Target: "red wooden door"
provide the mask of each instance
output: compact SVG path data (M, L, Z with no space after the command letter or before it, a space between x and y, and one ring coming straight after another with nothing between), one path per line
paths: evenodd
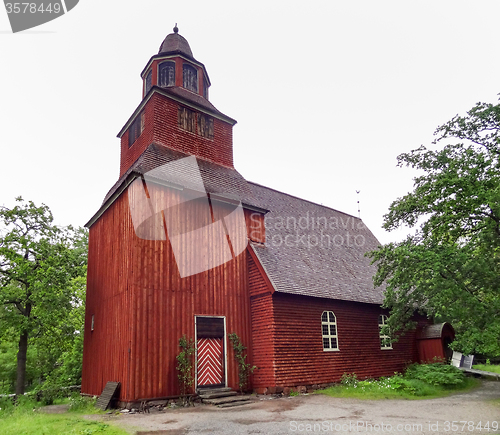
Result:
M219 385L224 383L223 356L223 342L222 338L200 338L197 340L198 356L198 386Z

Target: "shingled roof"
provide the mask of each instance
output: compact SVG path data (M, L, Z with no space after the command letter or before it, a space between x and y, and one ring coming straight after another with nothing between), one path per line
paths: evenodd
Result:
M374 288L372 278L377 268L370 264L370 259L364 256L366 252L377 248L379 242L359 218L255 183L247 182L235 169L222 166L197 157L197 162L206 192L240 200L244 206L266 213L266 244L251 243L250 247L256 255L277 292L375 304L383 303L383 288ZM161 166L190 156L160 145L151 144L110 190L106 196L100 209L87 225L91 226L113 201L113 197L121 193L135 177L153 173L163 180L189 188L189 167L178 166L179 173L172 175L162 171Z
M189 172L192 168L188 165L176 167L181 171L185 168L185 173L170 174L166 171L161 173L162 166L192 156L179 151L173 150L162 145L152 143L119 179L107 193L99 210L86 224L88 228L96 221L119 194L137 177L147 174L154 170L155 175L160 177L162 181L187 188L192 188L189 184L190 176ZM227 167L196 157L198 167L204 186L205 192L233 200L239 200L245 207L263 212L267 211L259 206L250 185L239 172L232 168Z
M251 247L260 261L276 291L293 294L366 303L381 304L383 300L383 288L374 288L372 277L377 269L364 254L368 251L380 245L375 237L359 218L253 183L249 183L260 207L270 210L266 217L266 245L252 243Z

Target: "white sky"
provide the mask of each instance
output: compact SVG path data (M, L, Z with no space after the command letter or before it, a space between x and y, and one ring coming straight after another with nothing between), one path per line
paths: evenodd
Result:
M478 101L498 102L500 72L500 2L495 1L251 1L116 1L83 0L67 15L26 32L12 34L6 13L0 9L0 81L1 181L0 204L11 206L16 195L50 206L59 224L83 225L92 217L119 174L119 140L115 136L140 102L142 85L139 74L176 22L190 45L195 58L205 64L211 80L210 101L221 111L239 122L234 128L235 167L247 179L357 216L356 190L360 190L361 217L382 243L401 239L404 232L385 233L380 224L392 201L412 189L412 171L396 168L396 155L431 143L434 129L458 113L463 114Z

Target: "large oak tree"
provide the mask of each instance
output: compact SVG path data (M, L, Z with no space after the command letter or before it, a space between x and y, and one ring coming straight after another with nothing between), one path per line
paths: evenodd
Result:
M16 394L24 394L27 351L30 340L40 340L46 342L64 343L66 338L74 334L74 323L71 318L72 312L81 301L75 291L74 280L86 274L87 234L82 230L76 230L71 227L62 228L53 224L53 217L47 205L37 206L32 202L26 202L17 197L15 208L0 207L0 337L5 334L16 334L18 339Z
M384 217L384 227L389 231L404 225L415 228L415 232L400 243L390 243L369 254L378 267L374 280L376 285L385 284L387 288L384 305L392 310L388 325L394 331L411 327L410 318L416 308L439 320L451 321L457 333L455 348L465 353L480 353L492 356L500 355L500 113L500 104L477 103L465 116L455 116L452 120L436 129L435 140L430 148L422 147L398 156L398 166L410 166L420 171L420 175L414 178L414 190L391 204L389 211Z

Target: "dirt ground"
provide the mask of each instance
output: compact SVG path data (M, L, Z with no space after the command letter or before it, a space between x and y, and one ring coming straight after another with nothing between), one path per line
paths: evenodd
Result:
M162 412L147 414L124 414L116 416L105 416L106 421L119 426L133 434L149 435L216 434L220 435L255 434L334 433L338 434L359 433L434 434L500 434L500 429L492 430L494 426L500 424L500 382L483 381L481 387L466 393L453 395L445 398L426 400L388 400L368 401L353 399L342 399L313 394L285 398L271 398L267 396L258 396L252 399L252 403L244 406L222 409L208 405L201 405L189 408L168 409ZM484 427L489 421L488 430Z

